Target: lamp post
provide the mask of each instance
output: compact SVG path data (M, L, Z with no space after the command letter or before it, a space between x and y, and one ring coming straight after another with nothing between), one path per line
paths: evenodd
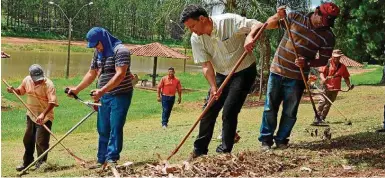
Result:
M69 73L70 57L70 49L71 43L72 27L72 23L75 18L76 18L79 13L85 6L92 5L93 3L94 2L90 2L82 6L78 11L73 18L68 18L68 17L64 12L63 10L59 5L52 1L47 2L51 5L54 5L58 7L67 20L69 24L68 27L68 52L66 68L66 79L70 78L69 77Z
M170 20L171 23L175 23L183 32L184 30L179 24L174 21L170 19ZM184 74L186 71L186 58L184 60L184 65L183 70ZM187 56L187 51L185 43L183 46L184 46L184 52L185 56Z

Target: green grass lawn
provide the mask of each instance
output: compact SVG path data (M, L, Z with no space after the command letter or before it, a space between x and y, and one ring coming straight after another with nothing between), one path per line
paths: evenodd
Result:
M285 152L294 152L300 156L309 156L309 158L294 169L283 172L278 172L272 176L338 176L340 172L345 172L341 165L348 165L355 166L353 173L347 175L362 175L367 172L385 169L384 156L385 135L374 134L375 129L379 128L383 119L383 107L385 99L384 91L385 87L377 86L358 86L353 90L347 93L341 93L335 103L344 114L354 123L351 127L342 124L344 120L338 112L332 108L327 119L331 122L332 141L322 141L320 137L312 137L308 131L312 131L316 128L309 125L312 121L314 116L311 105L307 103L302 103L299 108L297 122L291 136L291 147L286 150L274 152L285 154ZM124 143L120 163L132 161L138 166L157 160L156 154L160 154L165 159L180 141L190 128L201 112L201 105L208 89L208 85L202 74L182 74L177 76L181 79L183 87L198 89L200 91L185 93L181 104L176 104L170 119L169 128L161 129L161 106L156 100L156 93L151 91L135 90L124 131ZM1 120L2 128L2 150L1 167L2 176L16 176L15 167L22 162L23 148L22 139L25 127L25 109L20 105L8 111L3 111ZM81 80L80 76L69 80L61 79L52 79L56 86L60 106L55 109L55 120L53 126L53 131L59 138L91 110L76 101L66 97L63 91L66 86L75 85ZM92 161L96 160L97 144L96 119L95 114L64 140L64 144L80 157L86 160ZM68 155L62 147L58 146L49 153L48 164L40 169L30 172L29 176L88 176L96 173L75 165L74 160ZM257 141L263 108L244 108L239 115L238 129L242 138L240 142L234 146L234 154L243 150L258 151L261 144ZM197 127L184 145L172 159L172 163L180 163L187 158L192 149L193 142L197 134ZM2 97L11 102L18 103L15 97L5 92L4 84L2 87ZM209 155L216 155L215 148L220 142L213 140L209 148ZM359 77L353 76L353 81L362 84L368 83L365 77ZM219 134L221 120L219 116L215 129L214 138ZM80 93L79 97L87 99L91 87ZM299 171L302 166L309 167L315 171L309 173ZM20 81L8 81L14 86L18 85ZM51 136L51 144L56 142ZM367 75L372 75L369 71ZM319 128L321 133L323 128Z
M353 84L358 85L374 85L378 84L382 77L383 66L373 65L368 66L369 69L373 69L374 67L374 70L369 72L353 75L351 79Z

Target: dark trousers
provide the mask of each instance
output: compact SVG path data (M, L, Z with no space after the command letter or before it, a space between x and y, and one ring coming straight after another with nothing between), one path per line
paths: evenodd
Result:
M25 167L34 161L34 156L35 146L36 144L37 155L38 157L43 153L49 148L49 144L50 136L49 132L42 126L35 123L31 120L29 116L27 116L27 125L25 133L23 140L25 151L23 158L23 163ZM45 124L50 130L52 126L52 121L48 121ZM43 162L47 161L48 154L47 154L40 160Z
M223 119L222 132L222 143L217 147L216 151L220 153L227 153L231 152L234 144L234 138L236 133L237 123L237 118L249 91L255 79L256 75L256 67L255 63L249 67L245 69L234 74L225 87L222 92L218 100L210 107L208 111L203 117L200 123L198 136L194 143L194 152L198 155L207 154L208 150L208 147L212 137L216 119L221 109L223 108L222 121ZM226 77L227 76L217 73L216 76L216 83L218 87L222 84Z
M168 96L162 95L162 126L167 126L168 124L172 109L175 102L175 96Z

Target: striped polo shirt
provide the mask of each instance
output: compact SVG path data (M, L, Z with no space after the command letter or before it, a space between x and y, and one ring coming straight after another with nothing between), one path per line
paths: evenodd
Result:
M258 21L253 19L248 19L239 15L235 14L228 13L210 17L212 18L213 24L213 28L212 32L210 36L205 34L200 36L194 33L193 33L191 37L191 41L193 57L195 63L202 63L210 61L212 64L216 72L225 75L229 74L239 58L240 58L244 51L244 42L248 33L251 31L252 26L259 24L262 24ZM239 67L236 71L236 73L248 67L256 61L256 57L252 54L248 54L243 61Z
M130 66L131 60L129 51L124 45L120 44L115 47L114 52L114 56L109 57L98 60L97 52L95 50L94 56L91 63L91 67L89 67L93 70L98 68L100 75L98 82L98 88L101 88L105 86L111 79L116 73L115 67L120 67L126 65L128 66L127 71L125 77L121 83L116 87L107 93L110 94L114 95L127 93L133 90L131 75L130 70Z
M310 21L310 17L312 13L306 14L299 12L292 12L288 14L288 23L293 39L295 43L298 55L304 57L306 61L313 60L324 60L325 65L331 56L335 43L335 37L333 33L329 27L325 28L318 29L314 29ZM286 31L278 47L276 52L272 63L270 69L271 72L282 76L294 79L302 80L300 70L295 64L295 53L293 49L292 43L289 38ZM310 68L307 65L303 70L306 77L309 72ZM283 19L279 23L281 28L286 29ZM319 59L315 59L316 53L319 52Z

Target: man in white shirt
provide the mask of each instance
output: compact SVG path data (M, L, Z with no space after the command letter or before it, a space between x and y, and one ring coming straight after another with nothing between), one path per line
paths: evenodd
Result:
M181 14L181 22L192 31L191 42L194 62L202 65L203 73L210 85L210 95L217 100L210 108L200 121L199 134L194 144L194 149L192 158L207 154L208 150L208 146L212 137L216 119L221 109L223 108L222 118L223 122L222 133L222 143L217 147L216 152L221 153L231 153L234 143L234 137L236 133L238 112L239 113L256 76L256 57L251 53L254 46L253 38L257 31L262 25L259 21L252 19L248 19L236 14L223 14L216 16L209 17L205 9L198 5L187 5ZM245 50L249 52L228 83L221 93L217 93L217 90L223 82Z

